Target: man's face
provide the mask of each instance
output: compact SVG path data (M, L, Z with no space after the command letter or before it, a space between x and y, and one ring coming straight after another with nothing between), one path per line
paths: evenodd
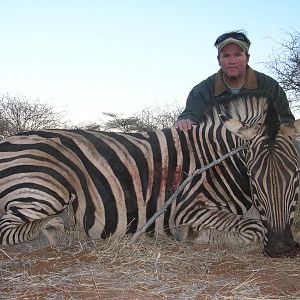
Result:
M218 57L219 64L226 77L230 79L238 79L246 74L246 67L248 63L249 59L244 50L237 45L233 43L230 43L223 47L219 54L219 59Z

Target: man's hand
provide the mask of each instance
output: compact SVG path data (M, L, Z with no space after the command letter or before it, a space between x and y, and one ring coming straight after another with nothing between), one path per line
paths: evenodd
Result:
M191 129L193 124L196 124L189 119L183 119L181 120L177 120L179 121L175 122L174 126L180 130L187 131Z

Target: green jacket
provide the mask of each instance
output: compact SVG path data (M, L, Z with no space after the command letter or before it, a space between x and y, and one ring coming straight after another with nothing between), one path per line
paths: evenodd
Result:
M183 119L189 119L194 122L198 123L201 119L205 108L209 103L213 97L232 94L225 84L223 78L222 70L220 69L217 73L209 77L194 87L191 91L187 99L186 106L183 112L179 115L178 120ZM270 77L254 70L248 66L247 70L245 83L240 92L247 91L258 91L265 92L273 96L275 108L277 110L279 117L281 123L286 123L293 122L295 119L289 107L289 104L285 93L276 81Z

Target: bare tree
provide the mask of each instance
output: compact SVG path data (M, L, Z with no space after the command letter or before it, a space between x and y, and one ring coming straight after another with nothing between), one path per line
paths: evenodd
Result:
M175 122L179 114L183 111L183 107L182 107L177 103L173 103L172 105L168 104L163 107L157 106L147 107L141 111L135 114L135 117L139 119L145 130L153 130L165 128L172 126Z
M33 130L44 128L56 128L64 126L62 119L62 113L58 113L54 111L53 107L46 104L41 103L37 100L35 101L31 101L23 96L17 96L3 95L0 101L0 134L4 137L8 136L20 131Z
M105 116L110 118L111 119L105 122L105 128L103 129L110 131L133 132L139 131L140 127L140 123L139 119L133 116L125 117L122 116L115 113L107 112L103 113Z
M273 51L265 65L276 77L278 81L286 92L288 96L291 107L299 109L300 93L300 32L295 30L292 32L285 32L285 36L282 41L275 41L277 46Z
M98 124L98 122L84 122L77 124L68 124L67 128L70 129L81 129L93 131L100 131L105 130L105 126L104 121L100 120Z
M176 120L178 115L184 109L176 103L171 105L167 105L163 107L156 106L152 106L147 107L141 111L137 112L132 115L128 117L114 113L109 112L103 113L105 116L111 118L107 121L101 121L104 125L104 130L112 131L131 132L138 132L149 131L153 130L160 129L172 126Z

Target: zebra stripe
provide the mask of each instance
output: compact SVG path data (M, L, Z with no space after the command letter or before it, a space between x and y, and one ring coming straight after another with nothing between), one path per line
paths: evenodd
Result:
M199 241L215 241L225 232L225 240L231 234L246 242L254 242L264 239L267 248L269 242L273 245L274 236L279 235L281 240L284 232L289 232L293 217L293 212L298 191L296 171L298 158L290 136L283 134L279 127L274 125L278 119L270 99L264 95L259 94L217 99L207 113L204 121L186 133L173 128L144 133L123 133L76 130L43 130L21 133L0 142L0 244L9 244L21 242L34 238L51 223L59 222L54 217L70 204L73 208L77 224L92 238L104 238L113 234L133 233L140 229L164 204L180 184L197 169L206 165L243 143L242 134L247 138L252 137L249 149L235 155L218 165L194 177L172 204L154 223L148 230L161 234L171 232L178 238L185 239L192 237ZM260 130L254 137L252 127L262 124ZM226 115L229 121L223 121L218 115ZM251 216L251 211L257 211L258 217ZM293 244L292 235L286 244Z

